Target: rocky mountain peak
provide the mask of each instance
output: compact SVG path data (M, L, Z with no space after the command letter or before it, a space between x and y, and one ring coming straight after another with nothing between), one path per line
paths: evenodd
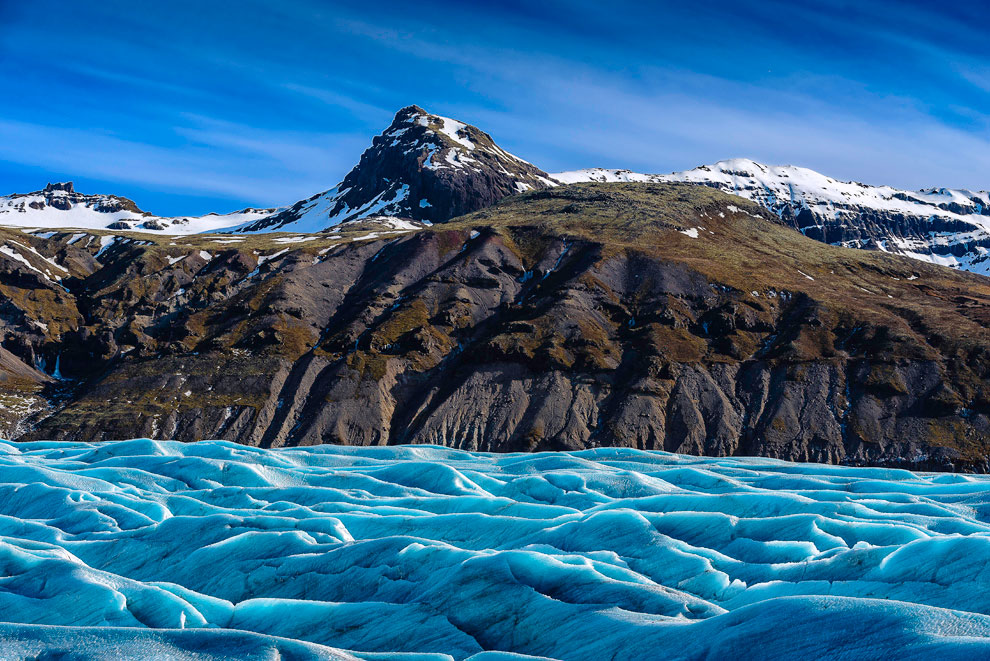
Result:
M509 195L552 186L556 183L542 170L500 148L490 135L464 122L432 114L415 105L400 109L390 124L362 155L359 162L334 189L300 202L283 212L243 227L240 231L256 231L275 228L298 231L317 231L345 222L382 215L436 223L489 206Z
M393 124L397 122L407 120L412 117L419 115L430 114L418 105L413 104L398 110L393 121Z
M756 202L805 235L832 245L897 253L938 264L990 275L990 192L936 187L913 191L837 179L804 167L763 164L747 158L733 158L679 172L660 174L597 168L549 174L502 149L487 132L464 122L434 114L415 104L401 108L383 132L375 137L356 165L337 186L282 209L250 209L221 216L158 218L141 210L133 201L114 195L84 195L75 191L72 182L50 183L41 191L0 197L0 224L33 227L76 227L182 233L210 231L243 232L289 231L320 232L342 224L382 217L407 226L414 222L439 223L492 205L503 198L529 190L582 182L622 183L627 182L670 183L683 182L709 187Z

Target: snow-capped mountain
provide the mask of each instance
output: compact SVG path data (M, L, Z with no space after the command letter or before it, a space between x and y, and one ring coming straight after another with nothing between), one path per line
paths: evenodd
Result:
M435 223L490 206L508 195L579 182L688 182L712 187L759 203L811 238L836 245L893 252L935 263L990 275L990 193L941 188L912 191L837 180L801 166L768 166L746 159L733 159L666 175L596 168L550 174L500 148L486 132L460 121L432 114L415 105L400 109L390 126L375 138L358 163L336 187L280 209L247 209L230 214L195 217L161 218L143 211L130 199L111 195L85 195L75 192L71 184L49 184L43 191L0 198L0 225L46 228L127 229L175 234L224 231L242 233L283 231L319 232L338 225L371 218L399 218L402 222Z
M128 230L174 234L188 234L215 231L243 224L273 214L277 209L247 209L227 214L213 213L196 217L159 217L142 210L130 199L114 195L78 193L71 182L50 183L42 190L30 193L0 196L0 226Z
M941 188L912 191L837 180L806 168L791 166L769 166L746 159L732 159L671 174L649 174L597 168L552 174L553 179L565 184L588 181L607 182L685 182L701 184L752 200L772 211L807 236L828 243L850 247L895 252L926 261L986 274L990 271L990 193Z
M530 190L560 185L542 170L500 148L488 134L475 127L453 119L431 114L416 105L400 109L391 125L375 139L343 181L331 189L284 208L243 210L229 214L209 214L198 217L159 217L142 210L130 199L112 195L85 195L74 191L72 183L51 183L42 191L0 197L0 226L129 230L185 234L222 231L242 233L283 231L318 232L344 223L384 217L431 224L490 206L505 197Z
M283 211L240 227L237 231L251 232L272 230L307 232L319 231L343 222L375 216L394 216L432 223L439 222L489 206L509 195L557 185L544 171L500 148L487 133L463 122L431 114L416 105L400 109L390 126L375 138L358 163L336 187L295 204Z

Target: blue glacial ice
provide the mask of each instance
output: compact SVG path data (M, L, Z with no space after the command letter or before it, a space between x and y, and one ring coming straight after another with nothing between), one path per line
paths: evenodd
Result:
M66 653L69 658L518 660L685 659L963 659L990 658L990 480L984 477L791 463L753 458L710 459L614 448L565 453L491 455L426 446L375 448L322 447L266 450L219 442L190 444L136 440L104 444L0 443L0 659L32 659Z

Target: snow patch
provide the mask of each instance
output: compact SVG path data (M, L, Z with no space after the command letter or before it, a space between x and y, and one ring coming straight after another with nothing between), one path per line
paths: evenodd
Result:
M314 240L319 237L310 236L308 237L302 236L298 236L294 237L281 237L273 239L273 242L282 244L291 243L299 243Z

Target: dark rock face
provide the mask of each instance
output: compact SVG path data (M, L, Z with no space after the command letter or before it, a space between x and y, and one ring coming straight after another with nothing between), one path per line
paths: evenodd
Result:
M283 227L311 215L315 216L327 226L375 215L387 215L435 223L490 206L503 198L529 190L545 188L554 184L545 172L500 149L488 134L475 127L431 114L416 106L410 106L399 111L391 125L373 141L356 166L335 189L300 202L283 212L255 222L243 229L249 231Z
M787 204L775 209L788 224L811 238L831 244L862 249L902 252L901 246L910 246L917 252L943 257L951 256L959 259L967 270L982 272L988 271L986 249L990 248L990 235L975 225L956 218L934 215L924 218L919 216L873 209L866 206L851 205L838 214L820 214L799 206ZM937 241L932 237L962 235L967 238Z
M981 277L891 256L825 246L767 219L752 204L696 186L634 185L569 186L526 195L444 226L366 241L317 238L285 253L282 243L260 251L275 256L259 265L258 244L200 244L176 261L173 246L120 241L92 260L98 246L57 236L38 247L73 265L67 294L15 260L0 258L0 292L29 288L51 304L39 309L25 297L12 297L2 313L5 350L26 364L42 366L24 378L49 379L55 359L78 386L68 403L33 419L23 439L97 440L143 436L189 440L220 438L256 445L435 443L474 450L533 451L614 445L713 455L762 455L798 460L973 470L990 469L990 291Z

